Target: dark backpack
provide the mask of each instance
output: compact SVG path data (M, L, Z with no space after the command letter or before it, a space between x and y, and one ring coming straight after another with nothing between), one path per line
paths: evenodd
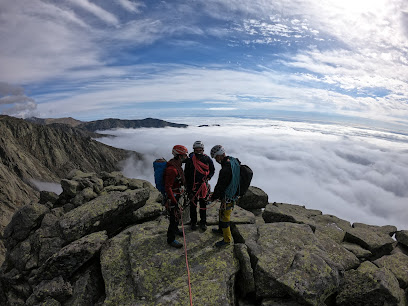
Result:
M249 187L253 176L253 172L249 166L245 165L240 165L240 179L239 196L243 196L245 194Z
M167 165L167 161L163 158L159 159L157 159L153 162L154 174L155 181L156 187L164 196L165 194L164 173L165 170Z

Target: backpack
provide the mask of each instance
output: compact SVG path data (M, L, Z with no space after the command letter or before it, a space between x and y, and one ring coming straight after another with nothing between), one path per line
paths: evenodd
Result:
M249 187L253 176L253 172L249 166L245 165L240 165L240 179L239 196L243 196L245 194Z
M167 165L167 161L163 158L159 158L161 159L157 159L153 162L154 174L155 181L156 187L164 196L165 194L164 173L165 170Z
M243 196L245 194L249 187L253 176L253 172L249 166L240 164L236 158L230 157L231 166L232 174L232 181L228 186L225 193L228 199L236 199L240 196ZM239 181L237 180L239 176Z

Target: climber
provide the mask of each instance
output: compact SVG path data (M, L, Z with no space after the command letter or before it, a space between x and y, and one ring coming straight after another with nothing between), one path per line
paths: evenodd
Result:
M217 242L214 246L219 247L229 245L232 240L232 237L230 227L230 217L236 201L239 187L240 171L240 161L234 157L226 156L225 149L220 145L216 145L211 150L211 157L215 159L222 167L219 173L218 181L210 198L211 202L218 199L221 201L219 213L219 225L218 229L214 228L212 230L214 233L223 234L223 240Z
M179 218L181 218L179 210L179 201L184 192L185 184L185 179L184 172L181 165L187 160L188 151L186 147L181 145L175 145L172 150L173 158L167 162L166 168L164 172L164 181L166 196L167 194L166 207L169 213L170 221L167 233L167 243L173 247L177 248L181 248L182 244L175 239L176 235L183 236L183 232L178 227Z
M191 153L186 163L185 170L186 184L189 200L190 198L190 208L191 230L197 230L197 208L199 203L200 225L201 230L206 231L207 228L206 223L206 208L208 200L209 191L210 193L208 182L214 174L215 170L213 162L210 157L204 154L204 144L200 141L194 141L193 148L194 152Z

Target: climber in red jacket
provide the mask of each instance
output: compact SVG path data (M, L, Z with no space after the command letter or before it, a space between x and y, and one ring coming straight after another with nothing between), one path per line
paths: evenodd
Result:
M178 227L178 222L181 217L179 211L179 200L184 193L185 185L185 179L184 172L181 165L187 160L188 151L186 147L181 145L174 145L172 152L174 158L167 162L166 168L164 172L164 181L167 198L167 202L166 206L169 211L170 221L167 233L167 243L176 248L181 248L182 244L176 240L176 234L181 236L183 235L182 231Z

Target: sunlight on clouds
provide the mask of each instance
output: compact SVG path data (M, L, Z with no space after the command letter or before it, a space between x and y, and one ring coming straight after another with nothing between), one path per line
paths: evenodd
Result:
M338 8L346 14L364 14L369 12L382 13L390 4L389 0L357 0L359 1L351 0L344 0L340 1L332 0L328 0L330 1L325 1L325 5L327 5L331 7Z
M408 211L405 206L408 201L408 163L405 157L408 151L408 136L378 131L333 125L324 125L299 122L285 122L269 120L219 119L204 118L198 122L196 118L189 120L195 124L220 124L221 126L198 127L193 125L185 129L168 128L160 129L151 129L121 130L107 132L118 137L100 139L101 142L117 147L134 150L145 154L145 160L138 162L127 160L123 170L125 175L146 179L153 182L153 172L152 163L155 158L162 157L170 160L172 145L183 144L190 150L194 141L199 140L204 142L207 155L213 145L222 144L230 155L238 157L242 163L250 165L254 172L253 185L259 187L269 194L269 202L283 202L304 205L308 208L318 209L327 214L332 214L349 221L380 225L391 224L401 229L408 229ZM210 182L214 188L218 174L219 165L215 164L217 175Z

